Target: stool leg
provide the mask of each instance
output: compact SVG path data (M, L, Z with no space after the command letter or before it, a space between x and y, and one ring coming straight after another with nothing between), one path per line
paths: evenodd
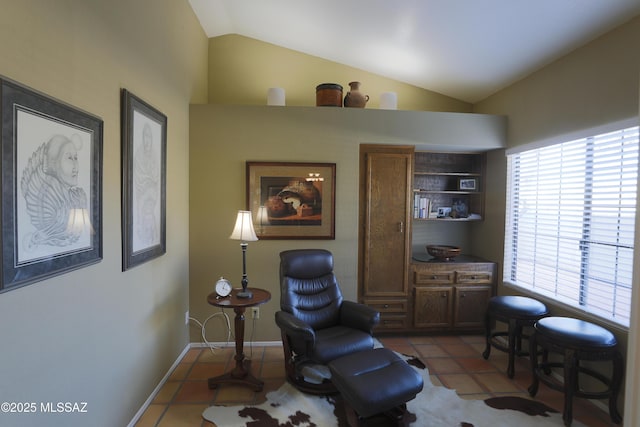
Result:
M517 323L516 332L516 345L515 349L516 351L516 355L522 355L522 343L523 327L521 324Z
M570 426L572 422L572 411L573 395L577 388L578 367L577 356L575 350L567 349L564 355L564 405L563 418L565 426Z
M619 412L617 406L617 399L622 382L623 372L623 362L621 354L616 351L613 360L613 367L612 380L610 386L609 409L610 418L614 422L618 424L622 422L622 417Z
M491 317L488 309L485 314L485 332L486 346L484 351L482 355L485 360L489 358L491 350Z
M509 378L514 378L514 365L516 349L516 343L518 336L517 332L518 328L517 323L515 319L510 319L508 326L508 365L507 374Z
M535 397L537 393L539 385L539 381L537 372L538 368L538 356L536 339L535 330L529 338L529 352L530 356L532 379L532 384L528 387L528 391L531 397Z
M544 372L547 376L551 374L551 368L549 367L548 360L548 355L549 353L547 349L543 349L542 354L542 364Z

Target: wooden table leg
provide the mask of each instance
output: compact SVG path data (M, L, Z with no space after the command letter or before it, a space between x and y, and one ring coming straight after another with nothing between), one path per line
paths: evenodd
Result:
M250 373L250 361L245 360L243 349L244 345L244 331L245 319L244 315L245 307L238 307L233 309L236 314L234 321L235 335L235 346L236 352L234 357L235 361L235 366L231 371L216 377L208 378L208 385L210 389L216 388L218 384L227 383L251 386L255 392L262 391L264 383Z

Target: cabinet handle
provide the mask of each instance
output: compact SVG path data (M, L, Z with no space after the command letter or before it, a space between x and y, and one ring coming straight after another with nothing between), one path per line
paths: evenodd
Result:
M436 280L437 278L436 274L435 276L434 274L431 278L432 280Z
M447 294L446 293L442 293L441 296L442 298L446 298Z
M388 304L384 304L383 307L384 308L389 308L389 305Z
M461 298L464 298L465 297L465 293L461 293Z
M402 221L398 223L398 230L400 233L404 233L404 222Z

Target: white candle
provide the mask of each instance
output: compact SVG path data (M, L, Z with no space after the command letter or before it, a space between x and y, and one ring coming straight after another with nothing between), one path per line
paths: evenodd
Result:
M397 108L397 94L394 92L383 92L380 96L380 109L396 110Z
M276 106L285 106L285 89L277 87L273 87L268 89L267 96L267 105Z

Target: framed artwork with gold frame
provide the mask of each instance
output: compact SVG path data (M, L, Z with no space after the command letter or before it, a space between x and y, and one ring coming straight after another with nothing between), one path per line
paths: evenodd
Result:
M249 160L246 164L247 207L254 217L255 231L260 239L335 239L335 205L336 163L257 162Z

